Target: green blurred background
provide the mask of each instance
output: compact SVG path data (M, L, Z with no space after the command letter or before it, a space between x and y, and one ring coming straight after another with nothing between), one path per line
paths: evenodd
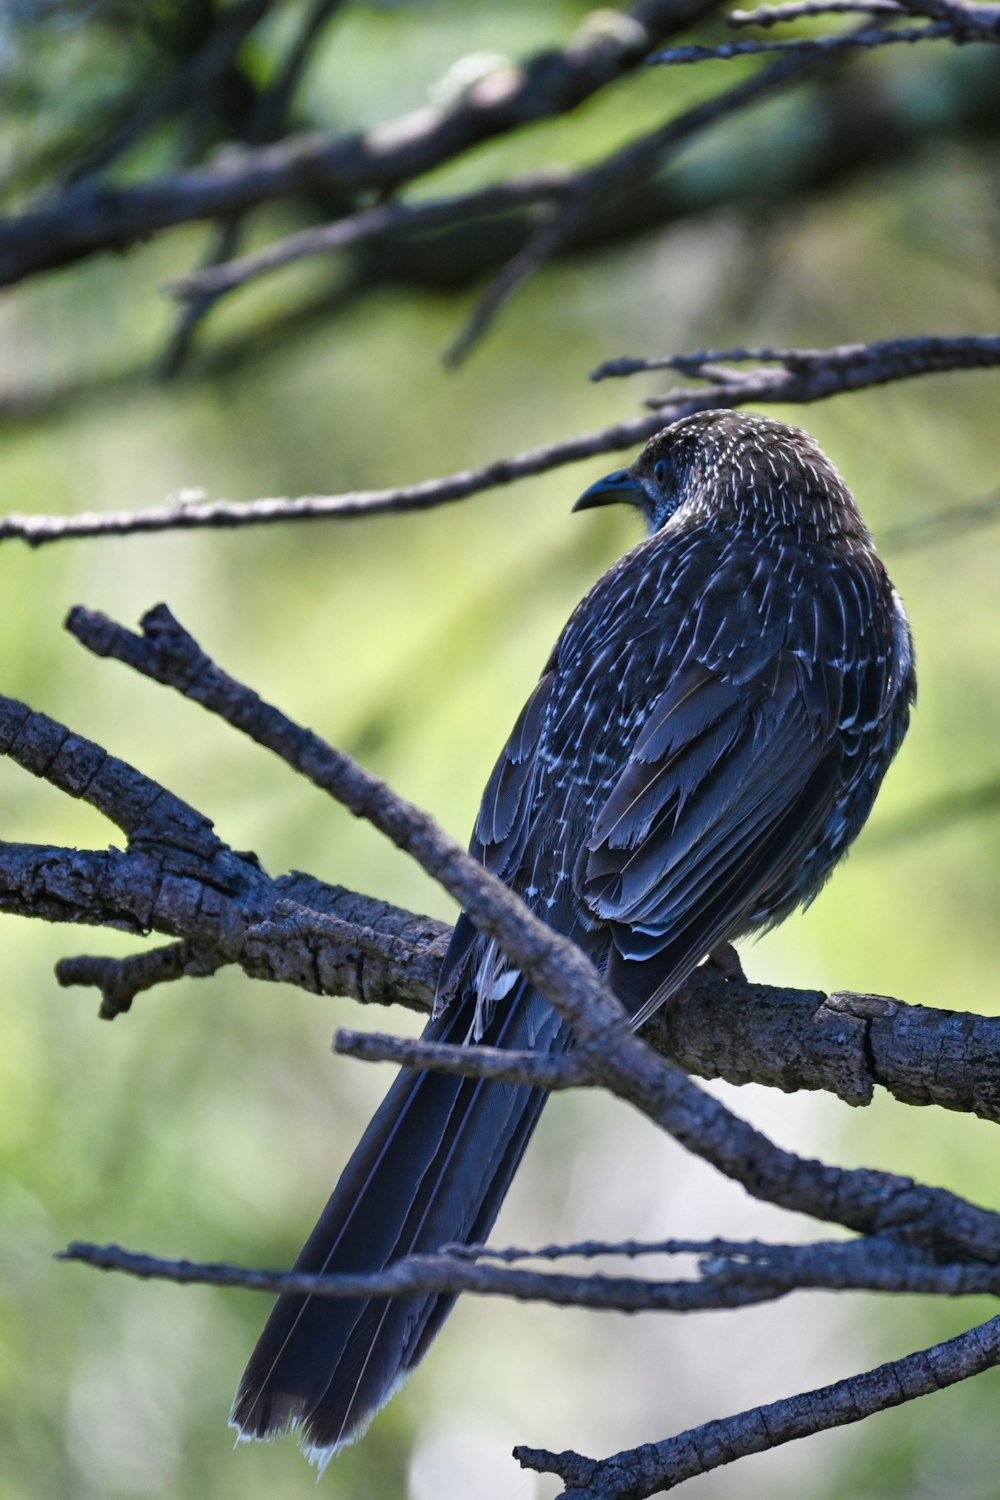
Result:
M250 339L251 357L164 385L150 376L176 315L159 288L200 256L209 231L197 227L26 285L0 302L0 504L3 510L58 512L149 507L190 486L233 499L390 485L438 475L632 415L652 383L587 384L586 372L608 356L740 344L815 345L920 332L994 332L1000 324L995 151L942 133L896 172L859 176L766 217L718 211L545 270L515 300L483 347L457 372L440 361L472 299L390 287L313 318L294 315L342 274L335 263L311 263L230 300L204 340ZM266 1309L255 1294L129 1282L51 1259L72 1238L112 1240L160 1255L289 1265L389 1074L330 1056L333 1028L360 1020L355 1006L223 975L150 994L112 1027L97 1022L94 996L57 988L52 965L65 953L134 951L134 941L4 919L0 988L0 1495L6 1500L314 1495L314 1478L291 1442L232 1450L228 1402ZM637 537L627 515L569 516L572 500L612 459L407 518L0 549L0 690L70 723L204 809L235 848L253 848L273 874L296 867L447 919L450 903L404 858L257 749L175 696L83 653L60 627L76 601L128 621L162 598L222 663L465 836L494 757L567 613L596 576ZM1000 818L987 812L919 830L921 810L942 794L996 780L1000 733L997 524L913 546L907 522L997 492L1000 379L989 372L907 383L777 415L809 426L854 487L913 617L922 695L910 738L855 853L814 908L742 955L752 979L886 993L950 1008L993 1009ZM690 1318L606 1316L467 1300L406 1390L322 1480L328 1496L528 1497L554 1494L508 1459L515 1442L601 1455L900 1356L989 1314L989 1306L807 1295L771 1308ZM570 1096L549 1108L494 1235L494 1243L704 1234L808 1236L810 1225L755 1204L609 1100ZM877 1419L718 1472L690 1486L696 1496L997 1496L997 1373ZM458 58L482 51L513 56L566 38L585 6L435 2L419 6L348 6L306 78L308 117L329 128L377 121L421 103ZM0 155L13 207L35 170L58 171L61 149L134 82L142 47L102 30L80 5L38 30L0 13L0 64L24 86L0 119ZM720 1088L732 1106L796 1151L908 1172L998 1207L995 1132L981 1122L879 1101L853 1114L832 1099ZM716 70L646 75L568 119L489 148L441 179L449 189L550 160L586 160L658 119L666 101L700 98L736 76ZM0 761L4 838L101 847L115 835L97 816ZM936 104L980 63L970 54L866 58L863 77ZM741 123L677 160L675 175L695 182L741 140ZM779 152L802 144L783 100L759 114ZM254 42L250 64L265 70L291 6ZM170 165L169 132L127 170ZM285 209L262 216L261 239L297 222ZM394 1013L363 1021L412 1030L413 1017ZM295 336L264 336L288 314Z

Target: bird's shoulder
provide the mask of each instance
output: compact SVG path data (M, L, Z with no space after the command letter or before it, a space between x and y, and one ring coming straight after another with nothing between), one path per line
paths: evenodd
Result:
M908 634L904 614L881 562L871 548L837 545L791 527L725 528L705 524L663 528L626 554L601 577L571 616L546 665L557 695L576 691L579 680L610 669L632 694L643 684L654 694L682 664L695 660L727 679L749 680L784 648L817 659L846 664L863 651L888 653Z

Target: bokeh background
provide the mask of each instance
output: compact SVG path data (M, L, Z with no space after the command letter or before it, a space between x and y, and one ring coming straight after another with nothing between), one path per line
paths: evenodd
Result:
M233 499L390 485L438 475L633 415L652 382L587 383L586 372L608 356L740 344L817 345L919 332L993 332L1000 326L996 137L948 129L948 111L992 60L928 50L863 60L863 86L912 99L939 123L907 159L880 173L857 172L768 211L717 208L550 266L525 288L472 359L453 371L440 358L471 306L471 292L391 285L303 314L344 275L339 262L312 262L231 300L203 331L204 357L171 383L154 374L177 314L161 287L202 255L208 229L193 227L10 290L0 304L0 504L6 512L146 508L185 488ZM334 1027L360 1021L354 1005L223 975L152 993L112 1026L98 1022L94 996L57 988L52 965L67 952L130 952L133 941L3 918L0 967L0 1494L12 1500L311 1497L315 1479L291 1442L232 1450L227 1406L266 1309L255 1294L138 1283L52 1260L71 1238L111 1240L161 1255L289 1265L389 1075L330 1055ZM129 622L162 598L222 663L464 835L495 755L569 609L636 534L626 514L569 515L574 496L615 461L604 460L412 517L0 549L0 686L130 760L211 815L223 837L276 873L295 867L449 919L450 903L405 857L194 706L83 652L60 628L68 606L81 601ZM1000 819L984 800L971 814L927 818L940 796L997 783L1000 526L914 534L910 522L997 494L1000 378L988 372L909 382L775 415L808 425L854 487L913 618L922 693L911 735L858 847L814 908L742 954L752 979L879 992L958 1009L994 1010ZM508 1458L515 1442L601 1455L906 1354L989 1314L985 1304L806 1295L767 1309L692 1317L602 1315L466 1300L412 1383L321 1482L327 1496L530 1499L555 1493ZM494 1243L706 1234L808 1236L810 1225L755 1204L610 1100L567 1096L550 1106L494 1234ZM876 1419L721 1471L689 1486L697 1496L998 1496L997 1373ZM374 123L424 102L459 59L484 52L515 57L568 36L584 5L432 0L420 5L346 5L303 86L303 117L330 129ZM128 7L24 5L0 10L0 158L11 212L160 57ZM913 1174L999 1208L996 1131L982 1122L878 1099L869 1110L749 1088L721 1090L734 1108L796 1151ZM434 186L465 185L545 160L585 161L679 106L731 81L721 63L682 74L648 74L567 119L490 147ZM102 847L116 835L99 817L0 761L3 838ZM698 186L749 149L741 121L676 160L676 179ZM761 108L764 177L800 147L811 106ZM286 5L251 39L246 66L264 75L301 7ZM126 177L169 167L179 146L167 129L124 163ZM288 208L261 216L260 238L300 223ZM404 1012L361 1020L412 1030Z

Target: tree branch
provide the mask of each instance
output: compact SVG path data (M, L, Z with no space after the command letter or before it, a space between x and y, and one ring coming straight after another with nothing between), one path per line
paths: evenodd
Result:
M458 364L487 330L497 314L519 287L572 238L589 219L601 219L611 197L629 183L646 177L654 163L660 165L693 137L770 96L773 92L798 79L814 60L811 56L792 58L760 71L665 122L579 174L561 202L553 205L552 213L480 297L466 327L446 353L447 361Z
M158 985L186 977L209 977L225 965L226 960L217 954L197 949L186 940L121 959L84 956L62 960L56 967L56 980L64 987L97 987L102 995L99 1018L111 1020L130 1010L132 1002L137 995Z
M740 1183L755 1197L860 1231L862 1238L845 1243L771 1247L723 1242L685 1248L699 1257L696 1277L680 1281L542 1273L509 1266L480 1250L397 1265L383 1276L302 1285L281 1275L138 1258L113 1248L72 1246L69 1257L138 1274L345 1296L461 1290L592 1307L681 1311L750 1305L803 1288L1000 1295L1000 1217L950 1193L880 1171L839 1169L783 1151L730 1112L629 1031L619 1006L580 951L533 916L511 891L444 835L430 818L219 669L162 606L147 616L142 637L78 608L67 623L83 644L183 693L252 738L385 833L446 887L575 1027L577 1047L567 1060L496 1054L481 1048L433 1048L422 1042L349 1041L357 1053L488 1076L524 1076L544 1086L598 1085L633 1103L688 1149ZM128 849L100 854L0 844L0 906L85 921L94 903L111 900L118 925L171 931L181 942L110 970L76 963L67 977L98 982L114 1006L146 984L175 977L193 961L203 972L222 960L245 962L254 939L268 955L285 952L278 930L310 957L297 982L322 989L329 978L314 963L317 944L331 944L347 968L342 946L354 942L357 970L381 967L383 934L390 938L383 976L396 964L405 977L409 949L403 912L354 922L341 909L338 892L324 913L322 889L302 875L271 882L252 856L234 855L198 812L119 760L23 706L0 700L0 747L21 765L100 809L128 834ZM936 1350L833 1386L601 1462L519 1449L522 1462L561 1473L576 1495L638 1497L738 1455L839 1423L922 1392L921 1369L943 1384ZM996 1097L997 1025L983 1018L942 1016L871 997L816 997L834 1054L841 1047L837 1026L864 1031L861 1051L875 1059L874 1028L885 1022L916 1025L915 1055L921 1052L923 1027L942 1038L944 1054L989 1054ZM947 1380L963 1378L998 1358L992 1343L960 1358L941 1355ZM744 1019L732 982L715 985L725 993L719 1012ZM426 1000L437 965L418 961L417 989ZM791 1067L787 1024L775 1020L783 1041L769 1045ZM439 924L424 924L425 953L441 944ZM939 1350L971 1348L970 1335ZM669 1006L663 1024L679 1019Z
M800 54L806 58L816 58L840 51L855 48L869 50L892 44L913 44L929 40L950 40L956 46L985 38L957 31L951 22L943 21L918 27L893 30L864 29L820 38L789 38L770 40L753 40L725 43L713 47L697 45L672 48L653 56L649 62L666 66L689 65L707 61L726 60L744 56L783 54Z
M851 343L824 349L794 348L737 348L649 358L621 358L605 362L590 374L593 381L662 369L673 369L697 379L722 379L742 391L748 378L782 391L781 400L812 401L834 394L911 377L960 369L983 368L1000 364L1000 336L950 336L930 335L871 343ZM738 371L710 369L715 366L749 362L764 366L780 364L781 370L759 369L747 376ZM650 398L650 404L670 405L677 399L674 395Z
M736 28L752 25L764 28L802 19L835 14L878 15L904 17L910 14L897 0L790 0L790 4L765 4L748 11L734 10L725 17L727 25Z
M153 930L179 941L168 949L119 960L104 957L65 959L57 971L61 984L96 985L103 993L102 1015L116 1015L138 991L186 973L207 973L224 964L237 964L251 978L291 983L315 993L347 995L369 1004L400 1003L427 1012L450 931L445 925L300 873L271 878L252 855L237 854L214 833L207 817L90 741L13 701L0 699L0 752L69 794L84 797L131 835L126 850L89 851L0 843L0 911L44 920L106 926L140 934ZM881 997L787 989L723 980L711 969L696 972L686 989L643 1030L648 1043L692 1073L737 1083L753 1081L786 1090L823 1089L854 1105L867 1103L878 1085L906 1102L933 1104L1000 1121L1000 1019L915 1006Z
M945 1388L1000 1364L1000 1315L952 1339L824 1387L751 1409L724 1420L709 1422L664 1441L597 1461L569 1452L559 1454L523 1447L514 1449L521 1466L558 1475L567 1487L559 1500L641 1500L744 1457L817 1432L860 1421L870 1415Z
M281 757L284 762L382 832L460 902L475 926L495 939L506 956L573 1028L577 1046L595 1082L633 1104L686 1148L744 1186L751 1195L868 1234L892 1234L934 1250L942 1258L969 1257L990 1264L1000 1261L1000 1216L941 1189L926 1187L889 1173L828 1167L777 1147L653 1051L630 1030L620 1004L579 949L532 913L516 894L438 828L430 816L406 802L341 751L335 750L222 671L162 605L145 616L142 637L77 607L67 625L96 654L121 660L151 679L175 688Z
M797 1290L858 1291L962 1297L1000 1294L1000 1267L963 1263L937 1264L918 1250L887 1239L861 1239L797 1245L717 1241L671 1242L648 1247L647 1253L698 1258L694 1276L682 1279L542 1272L510 1267L486 1248L478 1259L465 1246L431 1255L404 1257L382 1271L332 1275L297 1271L269 1271L229 1264L169 1259L86 1242L72 1242L57 1258L139 1278L338 1299L361 1296L393 1298L428 1292L501 1296L521 1301L620 1312L652 1311L681 1313L735 1308L777 1299Z
M221 162L133 186L119 187L87 181L19 217L0 220L0 284L8 284L104 250L126 248L136 240L182 223L231 216L265 202L321 190L385 192L434 169L476 145L542 120L570 112L599 90L636 68L656 45L718 7L719 0L642 0L620 15L604 11L586 22L564 50L547 52L485 78L449 107L428 106L362 134L298 136L279 144L241 151Z
M198 302L205 297L215 300L265 275L317 254L328 254L391 235L417 233L496 214L518 205L543 203L563 197L580 175L563 168L549 168L457 196L411 203L397 199L364 209L328 224L313 227L273 242L259 251L215 264L169 282L167 290L180 299Z
M74 516L10 514L0 519L0 542L17 538L33 547L73 538L134 535L171 530L237 527L295 521L350 518L429 509L601 454L636 447L670 422L703 409L775 403L806 404L839 394L929 374L1000 366L1000 336L918 337L871 344L857 343L821 349L707 351L649 359L621 358L603 364L591 374L594 381L661 368L674 368L709 385L647 398L652 412L596 431L441 478L389 489L320 496L269 498L246 502L184 502L139 512L84 513ZM746 372L728 367L735 362L759 361L757 368Z

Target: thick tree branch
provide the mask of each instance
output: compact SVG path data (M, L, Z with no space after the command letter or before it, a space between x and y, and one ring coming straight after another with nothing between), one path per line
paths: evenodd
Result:
M487 77L448 107L428 106L360 135L293 137L279 144L241 151L221 162L133 186L118 187L87 181L17 218L0 221L0 284L8 284L104 250L125 248L136 240L181 223L236 215L264 202L326 189L353 194L374 190L385 192L430 171L480 143L575 109L593 94L638 66L655 46L719 6L719 0L644 0L618 15L604 10L584 25L563 51L549 51Z
M427 1012L450 931L444 924L299 873L271 878L254 857L235 853L213 833L208 819L88 740L10 700L0 700L0 745L15 762L72 795L84 794L117 824L136 826L135 838L125 850L88 851L0 842L0 912L50 921L109 927L140 934L153 930L178 941L169 947L121 960L83 957L63 960L57 971L60 984L96 986L102 993L102 1015L112 1017L148 986L235 963L251 978L290 983L315 993L348 995L370 1005L399 1003ZM712 969L701 972L643 1031L648 1043L692 1073L737 1083L752 1081L787 1090L826 1089L850 1104L867 1104L878 1085L906 1102L934 1104L1000 1121L1000 1020L853 994L833 995L722 980ZM71 765L104 768L101 775L66 777ZM133 823L135 806L145 807L144 821Z
M595 1082L633 1104L686 1148L744 1186L752 1195L867 1234L892 1234L934 1250L942 1259L969 1257L991 1265L1000 1261L1000 1216L939 1189L926 1187L887 1172L836 1169L780 1149L692 1082L681 1070L656 1054L629 1030L622 1008L579 949L540 920L507 887L438 828L430 816L406 802L341 751L337 751L222 671L162 605L145 616L143 636L135 635L102 616L75 609L68 628L96 654L118 658L150 678L175 688L281 757L283 761L382 832L460 902L475 925L495 939L507 957L573 1027L578 1048Z
M104 996L103 1014L112 1015L148 985L233 962L251 977L292 983L317 993L346 994L368 1003L402 1003L427 1011L449 930L439 923L297 873L272 879L252 856L238 855L215 835L207 818L152 781L69 730L11 700L0 700L0 748L25 769L88 801L133 835L127 850L84 851L15 844L0 844L0 910L34 918L164 933L180 945L131 959L65 959L58 972L63 984L96 984ZM685 991L649 1023L644 1034L649 1043L693 1073L737 1083L754 1081L789 1090L820 1087L853 1104L867 1103L878 1084L907 1102L931 1103L1000 1120L1000 1020L921 1007L879 997L787 990L722 980L711 970L697 973Z
M417 1289L470 1291L581 1306L681 1311L749 1305L807 1287L962 1295L1000 1293L1000 1217L949 1193L883 1172L834 1168L779 1149L630 1033L619 1006L580 951L547 927L416 808L219 669L162 606L147 616L141 637L84 610L73 611L69 627L92 651L119 659L217 713L385 833L446 887L575 1027L577 1046L569 1058L556 1060L377 1039L351 1045L360 1054L496 1077L533 1069L532 1083L600 1085L631 1102L685 1146L764 1200L860 1231L857 1241L802 1246L696 1245L697 1274L686 1281L531 1272L477 1251L401 1264L382 1276L308 1286L324 1295L401 1295ZM322 990L329 978L315 964L315 944L354 945L357 969L406 967L407 937L391 908L387 920L353 920L304 876L271 882L253 857L233 854L201 815L131 768L23 706L0 700L0 747L24 768L91 802L127 832L129 848L102 854L0 845L0 903L11 909L86 920L95 902L111 901L117 925L170 931L180 942L112 969L78 964L68 975L99 983L112 1010L148 984L173 978L193 964L203 973L221 962L248 960L250 943L282 954L287 932L309 957L297 982ZM641 1497L730 1458L866 1414L997 1362L997 1350L967 1335L955 1359L931 1351L843 1383L602 1462L519 1450L523 1462L560 1473L576 1495ZM921 1016L888 1000L815 996L834 1055L842 1047L838 1027L862 1028L861 1052L874 1059L872 1027L900 1016L917 1026L916 1055L921 1050L921 1025L966 1059L981 1047L993 1074L999 1049L984 1018ZM73 1246L70 1257L139 1274L267 1288L295 1285L271 1273L163 1262L99 1247ZM730 981L720 1010L744 1019ZM416 987L426 999L437 963L420 969ZM782 1040L769 1046L788 1061L788 1026L776 1019ZM426 949L437 947L442 930L428 923ZM854 1079L839 1088L865 1096L864 1082ZM382 966L382 935L388 930L390 955ZM137 863L148 885L130 880Z

